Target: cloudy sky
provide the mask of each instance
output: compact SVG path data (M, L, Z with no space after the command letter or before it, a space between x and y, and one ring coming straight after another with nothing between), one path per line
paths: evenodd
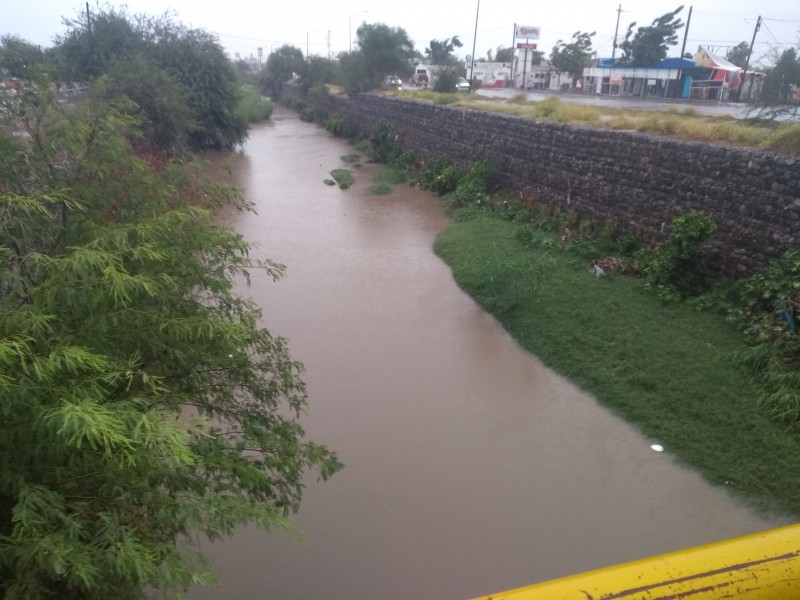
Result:
M350 34L364 21L404 28L420 52L434 39L440 40L457 35L465 45L457 53L462 57L472 53L478 12L475 56L485 57L488 50L512 44L513 24L541 27L540 49L548 53L559 39L569 40L575 31L596 31L593 47L600 57L611 56L620 0L553 0L546 2L503 0L260 0L129 0L124 4L130 13L161 14L169 9L181 23L216 33L221 43L231 55L255 55L261 46L265 56L271 49L287 43L322 56L333 55L349 47ZM693 53L701 45L724 56L726 48L743 41L750 43L759 14L763 20L754 48L754 61L771 48L785 49L797 45L800 38L800 0L699 0L695 1L685 49ZM64 31L62 17L74 18L85 11L85 3L72 0L3 0L0 7L0 33L14 34L44 47L52 45L52 37ZM648 25L657 17L678 7L679 0L623 0L619 23L619 37L623 38L629 22ZM678 56L683 38L682 30L680 41L671 54ZM680 14L686 23L690 4ZM93 0L89 2L90 12L98 9Z

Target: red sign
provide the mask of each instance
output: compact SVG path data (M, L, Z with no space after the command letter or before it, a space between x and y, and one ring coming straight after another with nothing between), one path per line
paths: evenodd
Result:
M536 50L537 48L537 44L535 43L518 43L517 45L517 49Z

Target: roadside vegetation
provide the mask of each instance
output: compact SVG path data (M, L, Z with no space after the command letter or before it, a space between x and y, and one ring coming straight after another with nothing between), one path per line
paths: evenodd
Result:
M437 238L434 250L451 266L456 281L526 349L597 397L604 405L635 425L683 462L699 470L710 481L730 490L757 510L800 517L800 328L800 251L791 251L760 274L737 281L719 279L706 261L702 245L713 236L717 226L705 216L690 212L675 219L669 240L654 248L640 247L632 235L619 232L614 223L583 222L573 214L559 214L501 190L497 170L491 163L476 163L466 170L436 159L421 166L410 153L392 147L389 124L381 122L369 136L350 138L362 152L407 172L413 183L440 196L454 223ZM328 127L335 132L342 121Z
M259 90L249 85L245 85L240 88L240 96L236 110L237 115L247 123L258 123L263 121L269 119L274 109L274 104L260 94Z
M800 155L800 123L778 123L760 120L736 120L729 117L715 117L703 116L690 106L677 106L664 111L635 110L610 107L600 107L562 102L555 95L542 100L529 100L526 95L520 94L507 100L489 98L477 95L451 94L440 94L431 90L403 90L395 92L384 92L392 95L479 110L508 114L533 119L609 129L633 131L690 140L724 143L741 146L756 147L793 155Z
M211 561L198 550L197 539L220 540L246 524L298 534L288 517L298 510L308 477L327 478L342 467L333 451L308 440L299 421L307 406L301 365L290 357L287 342L264 329L260 308L234 292L254 274L279 280L284 266L250 257L251 245L216 220L217 211L251 211L239 192L212 179L210 167L195 157L193 150L234 147L247 137L247 122L264 118L272 108L254 89L239 94L240 79L213 36L163 19L132 18L124 13L102 10L93 14L91 26L71 21L53 52L30 55L41 62L18 65L25 82L18 91L0 90L0 455L0 597L6 600L92 600L182 597L191 586L216 584ZM55 69L89 83L79 99L65 102L53 83ZM21 45L0 37L0 63Z

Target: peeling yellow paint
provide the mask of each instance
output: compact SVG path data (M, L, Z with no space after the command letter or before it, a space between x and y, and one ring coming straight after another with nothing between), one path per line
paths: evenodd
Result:
M668 600L672 599L707 600L735 599L740 600L800 600L800 524L785 527L602 569L482 597L475 600Z

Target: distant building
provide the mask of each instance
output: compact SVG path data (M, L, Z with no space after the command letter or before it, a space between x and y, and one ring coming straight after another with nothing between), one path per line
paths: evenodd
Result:
M739 100L740 87L747 98L757 95L763 74L748 72L745 85L742 89L742 69L724 58L714 54L701 47L693 58L668 58L645 67L631 67L623 65L619 59L599 59L594 66L583 69L583 92L603 95L678 98L723 101Z
M500 88L511 87L511 83L512 63L507 63L476 61L465 61L466 79L473 78L480 82L481 88Z
M683 95L681 84L685 73L695 68L695 61L684 58L669 58L644 67L632 67L621 65L619 59L597 59L595 66L585 68L583 75L583 93L593 93L601 95L652 97L679 97Z

